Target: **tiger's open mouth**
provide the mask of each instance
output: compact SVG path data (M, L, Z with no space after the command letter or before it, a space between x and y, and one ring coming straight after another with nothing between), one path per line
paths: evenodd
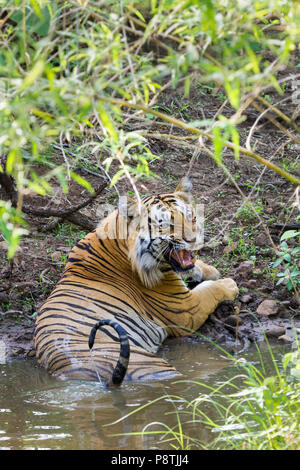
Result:
M174 270L179 271L177 270L183 271L188 270L194 268L194 264L196 260L196 258L193 253L194 252L182 249L177 250L173 249L170 253L169 258L170 263Z

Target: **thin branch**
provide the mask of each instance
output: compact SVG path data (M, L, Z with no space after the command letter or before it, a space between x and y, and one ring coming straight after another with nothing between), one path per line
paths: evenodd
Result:
M278 128L288 137L292 140L299 145L300 143L300 139L299 139L292 134L291 133L290 131L283 126L274 118L271 115L267 114L266 113L266 118L274 125ZM252 106L260 112L262 113L264 111L263 108L254 101L252 104Z
M273 105L263 98L259 96L257 99L259 101L266 107L268 108L276 114L282 119L290 125L300 134L300 129L293 120L294 119L287 117L282 111L277 108L277 105L283 102L290 100L291 98L290 96L278 102Z
M84 201L79 204L70 207L66 209L52 209L43 207L35 208L28 204L23 204L22 210L24 213L31 214L36 216L45 217L52 217L50 216L58 217L62 217L64 218L85 207L93 201L104 189L107 185L107 181L104 181L97 189L92 196L91 196Z

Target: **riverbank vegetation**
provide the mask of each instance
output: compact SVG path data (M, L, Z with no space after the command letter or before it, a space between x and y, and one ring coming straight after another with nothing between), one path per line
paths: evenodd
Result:
M294 351L282 355L283 359L278 361L279 354L274 355L270 346L263 356L258 348L260 361L250 361L245 358L230 357L235 371L228 380L220 381L214 384L186 380L186 384L191 387L196 385L198 393L195 399L190 402L179 396L165 395L136 409L120 420L126 419L130 416L143 410L147 407L162 405L164 401L173 402L175 411L167 413L175 415L175 425L169 426L170 417L163 416L160 422L149 422L141 431L134 434L144 436L148 435L156 436L158 448L172 448L178 450L204 449L211 450L300 450L300 350L298 344ZM179 402L181 405L179 410L177 406ZM225 355L229 356L227 352L223 351ZM198 433L194 431L198 426ZM205 439L200 438L205 435Z

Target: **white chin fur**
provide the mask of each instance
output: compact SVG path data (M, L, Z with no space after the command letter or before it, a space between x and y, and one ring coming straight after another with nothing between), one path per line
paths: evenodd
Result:
M163 278L164 275L159 268L159 263L150 253L146 252L141 254L142 250L139 239L136 239L136 251L137 255L131 258L133 269L137 272L139 276L141 281L146 287L151 288L159 284Z

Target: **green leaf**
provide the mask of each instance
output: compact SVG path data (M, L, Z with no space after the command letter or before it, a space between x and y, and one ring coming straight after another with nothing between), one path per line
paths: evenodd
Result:
M98 104L98 111L103 125L109 134L113 139L113 140L117 142L118 140L118 136L116 131L115 131L113 123L107 111L106 111L104 103L101 100Z
M231 136L232 142L235 146L234 148L234 152L235 160L239 160L239 149L240 141L239 134L236 128L234 127L232 127L231 130Z
M40 59L35 64L31 70L24 79L21 85L20 90L22 91L33 84L42 73L43 73L45 65L44 60Z
M49 31L51 18L49 10L47 6L41 9L36 1L30 0L34 8L33 12L29 7L25 7L26 22L25 22L27 33L35 33L38 35L43 37L47 35ZM23 22L23 10L19 9L11 15L11 20L17 23L19 28Z
M87 180L80 176L76 173L72 171L70 171L70 175L72 179L89 191L90 193L94 193L94 190L92 186Z
M294 230L287 230L289 231L285 231L282 236L281 235L280 241L289 240L289 239L297 236L300 235L300 231Z
M214 147L214 151L217 163L220 165L222 162L222 151L224 147L225 143L225 140L222 135L221 132L220 126L216 126L213 128L214 142L213 140Z
M291 375L297 379L300 380L300 369L294 368L292 369L291 370Z
M112 178L110 183L110 187L112 187L116 184L119 179L124 173L124 169L120 169L117 173L114 174L113 178Z

